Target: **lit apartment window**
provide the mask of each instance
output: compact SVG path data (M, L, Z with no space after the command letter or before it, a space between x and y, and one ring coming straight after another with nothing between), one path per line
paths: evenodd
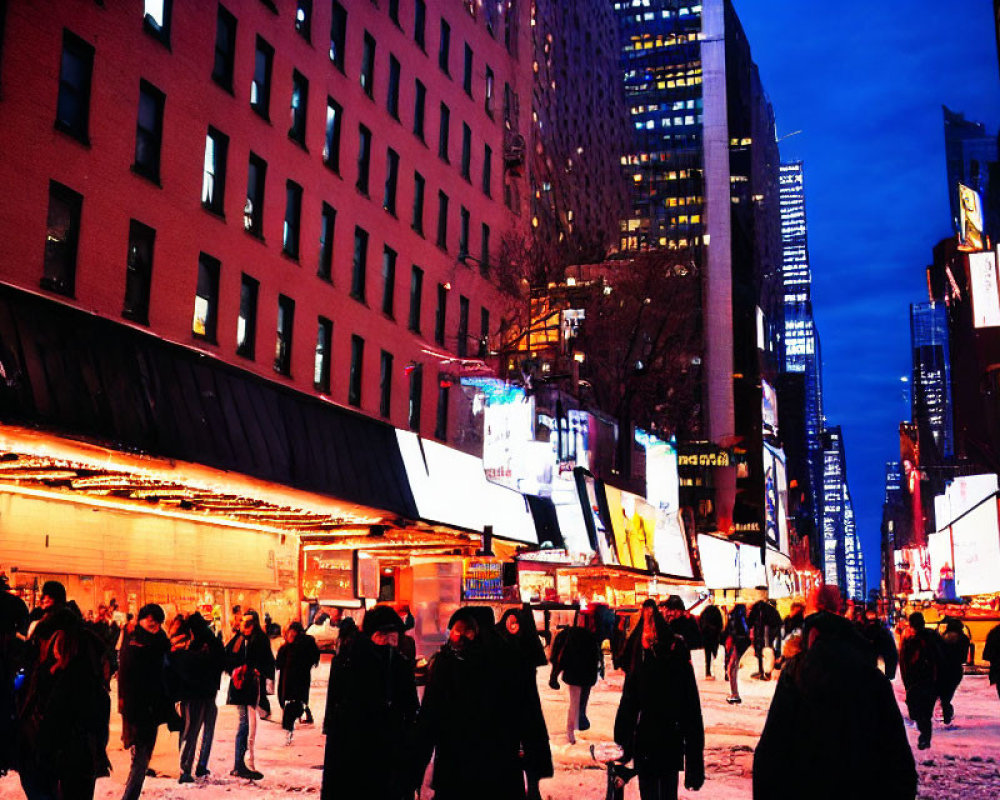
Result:
M388 246L384 246L382 265L382 272L383 288L381 308L383 313L391 318L394 317L394 304L395 272L397 256L397 252Z
M450 46L450 26L442 17L441 23L438 60L440 69L446 74L449 74Z
M274 49L264 39L258 36L256 42L253 80L251 85L250 102L252 109L260 116L265 119L269 119L269 106Z
M286 207L282 241L284 253L294 259L298 259L299 253L300 226L302 195L302 187L292 181L286 181Z
M447 441L450 387L445 385L439 385L438 392L438 402L436 422L435 437L440 440Z
M385 210L394 216L396 215L396 201L398 178L399 160L399 156L393 149L387 149L386 174L384 192L383 206Z
M485 75L484 108L487 114L492 118L494 111L494 89L495 79L493 70L487 65Z
M372 135L370 131L363 125L359 125L359 145L357 163L357 174L356 189L368 196L369 188L370 160L371 155Z
M163 119L165 97L163 93L151 84L142 80L140 86L136 133L136 139L133 170L155 182L159 182L160 171Z
M233 82L237 20L230 12L220 5L218 11L212 79L220 86L232 94Z
M424 214L425 180L420 173L414 173L414 189L413 210L412 229L423 237L424 231L423 222Z
M288 133L289 137L305 147L305 139L307 115L309 82L302 74L295 70L293 74L292 89L290 110L291 118L291 123Z
M422 269L414 265L412 268L410 292L409 313L408 326L409 330L419 334L421 326L421 316L423 273Z
M449 139L450 117L450 110L448 106L442 102L440 106L439 137L439 157L447 163L449 160Z
M249 159L247 193L244 209L244 229L258 238L263 238L263 214L267 165L265 161L251 152Z
M387 97L387 111L394 119L399 120L399 110L400 62L396 57L390 54L389 61L389 73Z
M367 256L369 237L368 233L360 227L355 227L352 270L351 297L363 303L365 303L366 293Z
M435 328L434 339L438 344L443 346L445 343L445 336L447 309L447 301L449 290L447 286L443 284L438 284L437 289L437 302L435 318Z
M330 388L332 329L332 322L321 315L318 319L318 326L315 352L313 381L315 390L323 394L329 394Z
M295 29L308 43L311 39L311 26L313 10L313 0L297 0L295 20Z
M340 145L343 114L343 108L335 101L328 96L327 105L323 159L324 163L336 172L340 171Z
M414 0L414 41L420 48L426 50L426 4L425 0Z
M443 191L439 190L438 195L439 202L438 209L437 234L437 246L443 250L447 250L447 223L449 198Z
M335 209L324 202L322 206L321 229L318 269L317 273L320 278L328 281L332 280L332 266L336 213Z
M393 358L392 354L382 349L380 359L380 415L384 418L389 419L391 412L391 401Z
M347 10L336 0L332 1L332 14L329 56L332 63L343 73L345 67L345 50L347 26Z
M422 397L423 375L422 365L415 364L410 367L408 372L409 382L408 413L408 426L410 430L419 432L420 428Z
M283 375L290 375L295 305L294 300L283 295L279 295L276 334L274 370Z
M142 324L148 324L148 317L151 287L152 263L155 238L155 230L133 219L130 223L126 271L125 293L122 316L126 318Z
M413 132L421 141L425 141L425 117L426 95L426 86L419 80L415 80L414 120Z
M83 142L88 142L90 96L94 54L94 48L82 39L64 29L60 73L56 120L56 127Z
M364 35L362 57L360 73L360 83L363 90L369 97L373 97L374 81L374 69L376 45L375 39L366 31Z
M237 345L236 352L239 356L253 360L255 356L255 341L259 287L258 281L244 273L241 277L239 314L237 324Z
M226 163L229 138L215 129L210 127L207 131L203 170L203 182L201 200L203 207L216 214L223 215L224 211L224 199Z
M365 343L363 338L357 335L352 335L351 342L351 358L349 379L348 404L357 407L361 407L364 348Z
M492 155L492 149L487 143L484 147L484 152L482 172L482 191L487 197L491 196Z
M172 0L144 0L144 29L165 44L169 44L170 28L172 5Z
M192 330L194 336L214 343L216 339L216 329L218 306L218 296L220 269L220 262L202 252L199 256L197 285Z
M43 288L72 297L75 290L75 275L83 196L65 186L54 181L49 182L49 200L43 272L43 276L40 283Z
M469 298L460 295L458 334L456 352L459 357L466 357L468 353Z
M463 89L470 97L472 96L473 64L473 51L467 42L464 47L463 85Z
M465 123L463 123L462 138L462 148L460 170L461 177L471 181L471 128Z
M458 255L459 259L463 259L469 255L470 214L469 210L464 207L460 207L460 224L459 251Z

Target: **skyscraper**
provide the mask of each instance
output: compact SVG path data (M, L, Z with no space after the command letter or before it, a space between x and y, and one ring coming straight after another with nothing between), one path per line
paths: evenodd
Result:
M997 234L997 215L1000 211L993 196L1000 188L994 186L991 190L990 167L998 161L998 146L996 136L988 133L983 123L966 120L964 114L955 112L943 106L945 147L949 200L953 227L956 233L960 231L960 215L958 185L962 184L978 192L982 201L987 231L995 238Z
M912 363L912 420L917 426L920 439L923 464L940 464L954 455L951 391L951 375L948 330L947 306L940 302L910 304L910 314Z
M834 426L825 430L822 436L824 465L822 518L823 558L822 569L825 583L837 585L846 593L860 586L864 592L863 562L860 553L855 525L853 507L847 482L847 465L841 426Z

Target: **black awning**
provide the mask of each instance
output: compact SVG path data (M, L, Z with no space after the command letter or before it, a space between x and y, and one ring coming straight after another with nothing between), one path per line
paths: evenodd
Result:
M39 426L63 435L97 440L111 447L193 462L384 510L414 520L418 515L392 426L272 382L198 352L162 340L150 334L8 286L0 285L0 420Z
M554 504L551 499L532 495L525 495L531 513L533 518L539 545L544 545L547 541L554 547L560 549L566 547L562 536Z

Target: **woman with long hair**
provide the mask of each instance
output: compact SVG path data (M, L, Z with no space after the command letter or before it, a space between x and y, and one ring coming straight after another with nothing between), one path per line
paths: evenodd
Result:
M725 644L727 677L730 683L730 694L726 699L729 704L738 704L742 702L739 692L738 683L738 676L740 660L751 643L746 606L741 603L737 603L730 612L726 627L723 633L723 640Z

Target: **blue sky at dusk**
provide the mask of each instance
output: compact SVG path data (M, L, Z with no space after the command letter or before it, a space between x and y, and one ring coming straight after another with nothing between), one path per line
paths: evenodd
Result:
M910 374L908 305L928 300L924 270L936 242L951 233L944 154L942 103L996 132L1000 121L1000 75L989 0L921 0L821 2L814 0L734 0L777 117L778 137L802 130L780 143L783 160L804 160L814 308L822 345L825 410L829 424L842 424L847 452L849 482L865 554L869 587L879 585L879 538L885 461L898 457L898 422L909 416L899 377Z

